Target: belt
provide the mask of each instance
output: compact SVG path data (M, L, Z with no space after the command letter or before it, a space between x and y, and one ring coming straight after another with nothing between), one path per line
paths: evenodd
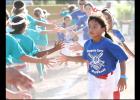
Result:
M110 72L110 73L98 76L95 77L102 79L108 79L106 78L114 73L112 72Z

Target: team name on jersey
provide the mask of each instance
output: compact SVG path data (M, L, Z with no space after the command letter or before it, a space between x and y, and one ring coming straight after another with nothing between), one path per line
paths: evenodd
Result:
M94 49L92 50L87 50L88 54L90 52L103 52L103 50L98 49Z

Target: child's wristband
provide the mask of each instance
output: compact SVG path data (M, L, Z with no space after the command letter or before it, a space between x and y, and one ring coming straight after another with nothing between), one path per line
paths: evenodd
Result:
M129 79L125 76L127 75L121 75L120 78Z

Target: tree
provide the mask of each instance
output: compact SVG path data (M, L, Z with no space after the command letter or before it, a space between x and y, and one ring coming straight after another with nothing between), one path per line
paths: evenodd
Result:
M122 20L130 20L134 14L134 8L131 4L127 3L120 3L116 5L116 15L117 19Z

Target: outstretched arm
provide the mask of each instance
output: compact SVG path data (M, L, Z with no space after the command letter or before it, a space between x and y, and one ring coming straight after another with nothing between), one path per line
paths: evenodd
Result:
M83 56L70 57L72 56L66 56L68 60L68 61L79 62L88 62L81 57Z
M60 42L55 42L55 44L53 48L48 50L42 51L36 54L37 57L42 57L46 55L48 55L63 48L64 46L63 42L59 41Z
M37 21L37 25L46 27L51 28L52 28L52 29L56 27L56 25L52 23L46 23L41 21Z
M83 56L72 56L74 57L70 56L66 56L62 54L61 56L57 58L57 61L60 62L65 62L69 61L76 62L88 62L81 57Z
M131 57L135 58L134 52L133 54L132 52L124 42L120 45L125 49L125 50Z
M63 32L65 33L66 31L67 30L61 27L57 27L51 30L43 30L39 33L44 34L49 34L50 32L50 34L54 33Z
M83 50L83 48L77 41L76 43L70 46L70 50L75 51Z
M52 60L47 58L42 57L40 58L34 57L27 55L23 55L25 56L21 56L20 59L21 60L25 62L34 63L41 63L47 65L47 67L52 66L51 64L56 63Z
M134 58L135 56L133 52L132 54L132 52L125 43L118 38L118 37L113 34L109 34L111 33L108 34L113 38L113 41L117 42L129 55Z

